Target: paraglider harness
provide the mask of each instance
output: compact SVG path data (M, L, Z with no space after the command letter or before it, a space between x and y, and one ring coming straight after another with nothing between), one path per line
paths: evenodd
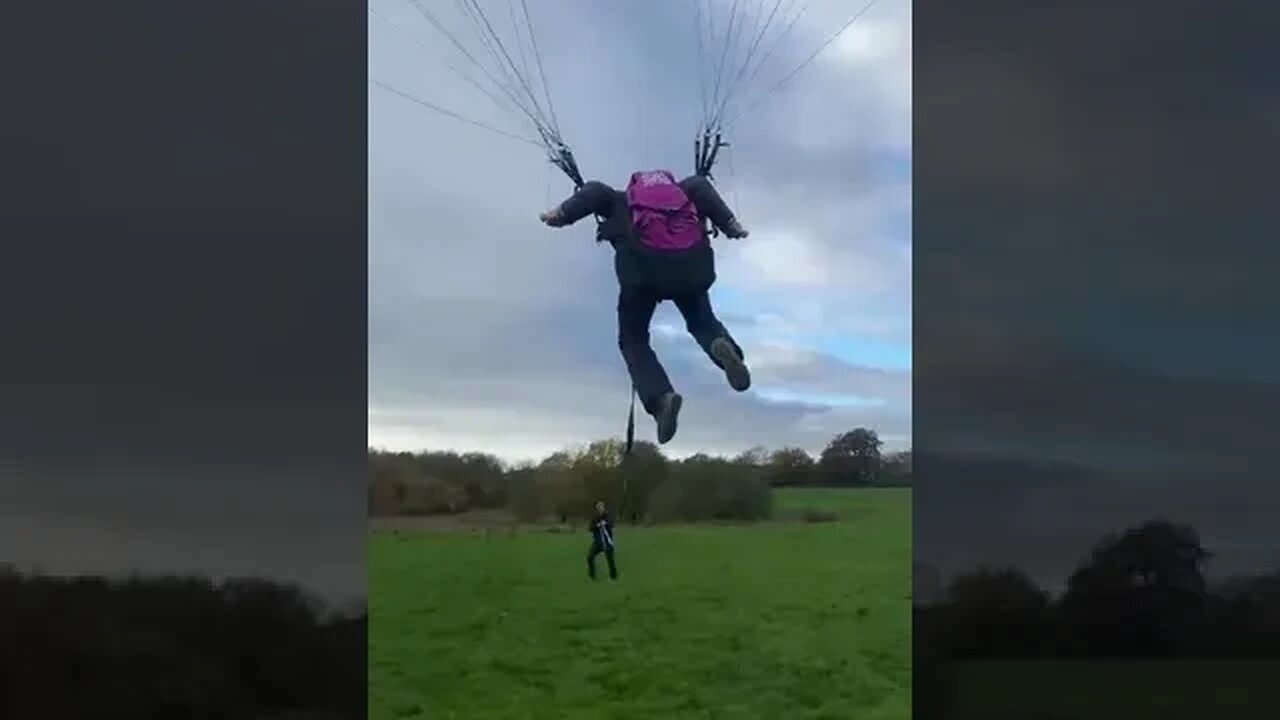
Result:
M718 158L720 149L731 145L724 141L721 133L705 130L694 142L694 165L696 174L713 181L712 170ZM623 453L623 496L619 504L619 512L624 514L627 506L629 484L625 467L632 454L635 441L635 416L637 393L634 383L631 389ZM573 183L575 191L581 190L585 183L571 149L562 142L557 142L549 156L550 162L562 171ZM596 242L605 242L603 218L596 216ZM709 237L719 237L719 230L704 217L705 228Z
M711 171L716 161L720 148L729 147L729 143L723 141L721 133L706 131L699 137L695 139L695 173L709 180L713 179ZM624 451L624 457L629 457L634 446L635 430L635 410L637 394L633 384L626 428ZM718 237L719 231L715 226L704 218L709 237ZM601 240L598 229L597 240Z
M694 140L694 148L695 174L713 180L712 171L717 159L720 149L731 145L723 140L721 133L707 130ZM575 191L581 190L585 182L570 147L559 141L549 155L550 162L562 171L573 183ZM637 394L633 384L630 401L625 436L624 457L630 456L634 446L635 434L635 410ZM597 216L596 242L601 242L607 239L603 233L603 218ZM707 224L707 232L710 237L718 237L719 232L714 225L704 219Z

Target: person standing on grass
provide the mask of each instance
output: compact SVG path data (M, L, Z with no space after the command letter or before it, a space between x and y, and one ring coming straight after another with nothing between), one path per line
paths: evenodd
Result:
M610 580L616 580L618 575L615 560L615 545L613 535L613 525L610 517L602 500L598 500L595 504L596 513L591 524L592 543L587 558L589 576L592 580L596 580L596 570L595 561L598 554L604 553L608 565Z

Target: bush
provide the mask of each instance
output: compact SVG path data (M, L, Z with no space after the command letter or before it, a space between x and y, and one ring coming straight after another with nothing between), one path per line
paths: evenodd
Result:
M800 513L800 519L806 523L822 523L835 522L840 519L838 513L830 510L818 508L804 508Z
M554 453L537 464L511 468L487 453L422 452L416 453L369 450L369 513L375 516L454 514L484 508L506 508L519 522L530 523L552 518L562 523L576 522L592 514L595 501L604 500L617 521L641 524L677 521L755 521L773 517L772 485L815 485L817 471L812 457L802 448L785 448L771 454L757 447L732 459L697 455L682 461L670 461L653 442L637 441L628 456L621 441L612 439ZM889 456L885 467L898 470L886 471L886 483L908 482L899 477L910 474L910 451ZM803 522L833 522L839 518L832 512L808 508L797 515Z
M503 465L496 457L479 453L456 454L452 452L390 453L370 449L368 456L370 477L370 507L374 515L458 513L475 508L497 508L507 504L507 477Z
M751 521L767 519L772 516L773 504L772 489L759 472L722 459L695 456L669 469L669 479L655 490L651 508L653 517L660 521L683 521L730 520Z
M414 483L406 483L403 503L401 507L401 515L420 515L455 514L469 509L468 498L463 488L433 478Z
M507 495L508 507L517 520L524 522L534 522L545 516L550 509L538 485L538 475L536 469L526 468L512 472L508 478L507 489Z

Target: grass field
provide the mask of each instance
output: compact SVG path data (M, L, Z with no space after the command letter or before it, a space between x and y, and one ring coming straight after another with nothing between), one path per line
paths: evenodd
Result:
M1273 689L1280 674L1280 662L1256 661L1171 660L1167 661L1045 661L961 663L955 668L955 695L956 717L965 720L1000 720L1004 718L1044 718L1048 720L1142 720L1148 718L1163 720L1204 720L1208 718L1249 718L1280 717L1280 703Z
M586 532L558 535L534 528L516 533L373 533L370 544L370 719L407 718L513 720L812 718L873 720L910 718L910 495L908 490L787 490L777 497L782 510L818 506L840 512L841 522L808 524L780 522L746 526L619 527L617 535L620 583L590 582L585 575Z

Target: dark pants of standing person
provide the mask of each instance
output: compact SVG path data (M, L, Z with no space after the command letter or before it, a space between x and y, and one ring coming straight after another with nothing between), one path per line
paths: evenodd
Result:
M644 407L650 414L654 414L663 395L674 390L670 381L650 342L650 325L657 305L664 300L672 300L685 320L688 331L717 366L723 369L723 365L711 352L711 343L720 336L728 339L741 356L741 350L715 315L707 290L667 297L650 288L624 286L620 292L618 303L619 345L633 384Z
M605 555L609 571L609 575L611 579L616 579L618 575L615 560L615 555L613 547L596 542L593 542L587 557L587 562L590 579L596 579L596 568L595 563L597 555L601 553Z

